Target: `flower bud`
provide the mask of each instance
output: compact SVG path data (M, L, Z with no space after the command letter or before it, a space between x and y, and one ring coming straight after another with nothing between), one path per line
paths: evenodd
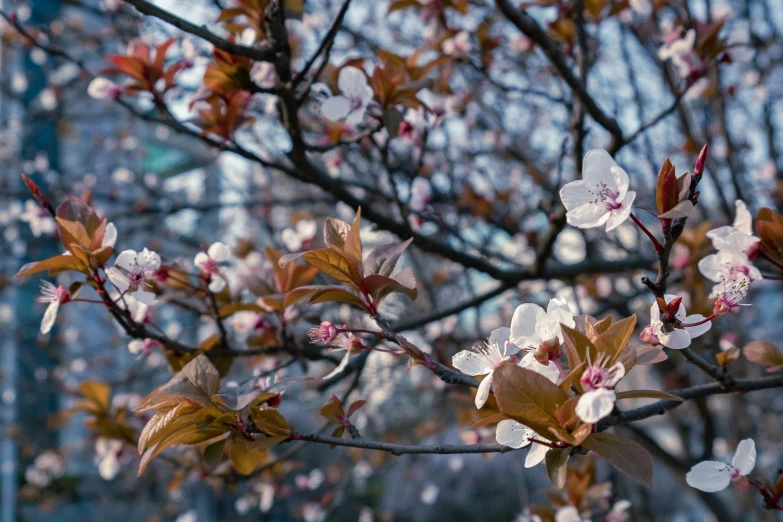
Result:
M653 333L653 329L652 325L645 326L640 335L640 340L644 343L650 345L656 345L660 344L660 342L656 335Z
M707 155L708 149L708 144L705 144L700 152L695 165L693 172L693 177L699 177L703 174Z

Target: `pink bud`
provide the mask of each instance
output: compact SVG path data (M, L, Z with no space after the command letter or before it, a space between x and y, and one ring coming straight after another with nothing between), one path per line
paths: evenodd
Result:
M653 333L653 329L652 325L645 326L640 335L640 339L643 343L651 345L656 345L660 344L660 342L656 335Z
M708 146L709 145L705 144L700 152L695 165L693 173L694 176L700 176L703 174L707 155L708 151Z
M328 321L324 321L317 327L310 329L308 333L312 343L321 342L328 345L334 343L340 333L333 323Z

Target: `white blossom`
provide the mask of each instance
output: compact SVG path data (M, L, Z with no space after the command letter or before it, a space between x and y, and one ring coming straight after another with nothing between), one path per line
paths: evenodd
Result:
M659 58L663 61L671 59L673 64L682 78L688 78L692 73L700 70L702 66L701 61L693 51L694 45L696 41L696 31L690 28L686 33L684 37L674 39L664 44L658 51Z
M317 225L315 221L310 219L304 219L298 221L293 228L287 228L282 231L281 236L281 240L290 252L298 252L312 240L317 231Z
M337 121L344 120L348 125L356 126L363 122L366 110L373 98L373 90L368 84L366 75L358 68L351 66L346 66L340 72L338 78L338 86L341 94L329 97L321 103L321 114L330 121Z
M661 319L661 311L657 302L653 302L651 309L651 325L652 333L660 344L671 349L683 349L690 346L692 339L702 335L708 331L712 325L710 321L697 326L681 328L674 328L669 332L668 327L672 325L666 325ZM688 324L698 323L707 318L700 314L687 315L684 303L680 303L679 309L675 314L675 319L683 323ZM664 296L667 304L677 297L672 294L667 294Z
M37 203L32 200L26 200L24 207L24 212L19 217L20 220L29 224L31 231L36 238L42 235L52 235L56 230L56 223L46 210L40 207Z
M588 365L580 379L580 383L584 392L579 398L575 410L576 416L585 423L594 424L612 412L616 399L614 388L625 375L625 366L619 361L610 367L607 367L609 356L605 353L596 361Z
M737 450L730 464L716 461L704 461L693 466L686 476L686 482L692 487L705 492L715 492L723 490L732 482L743 490L748 488L746 476L754 469L756 460L756 450L754 440L746 439L739 443Z
M204 279L210 282L208 287L211 292L216 293L221 292L226 285L226 281L221 271L221 264L227 262L231 257L231 253L228 247L222 242L214 242L206 252L199 252L194 259L194 264L199 270Z
M463 350L453 356L452 361L453 366L464 374L473 376L486 375L479 385L475 400L476 407L480 409L487 401L493 377L494 370L519 351L518 347L509 342L510 328L502 327L492 331L486 343L481 346L474 346L472 350Z
M590 519L583 519L580 514L577 508L571 505L567 505L562 507L558 509L555 515L555 522L590 522Z
M95 99L107 99L105 98L117 99L120 95L121 91L121 87L107 78L99 77L95 77L90 83L87 91L89 96Z
M698 262L699 271L708 279L716 283L709 297L717 297L723 292L723 282L733 280L742 275L748 278L749 282L762 279L762 274L750 261L746 254L738 250L729 249L725 249L705 257Z
M606 225L606 231L611 231L627 220L631 212L636 193L628 190L630 181L627 173L615 163L607 151L594 148L585 155L583 163L583 178L569 183L561 188L560 197L567 211L566 217L569 224L578 228L593 228Z
M118 255L112 267L105 270L109 279L121 293L126 293L133 296L138 301L147 305L152 305L156 303L156 294L150 290L147 280L153 278L155 273L161 267L161 260L158 254L145 248L140 253L133 250L125 250Z
M96 462L101 477L105 480L111 480L116 476L120 469L120 458L123 448L123 444L121 440L102 438L98 438L95 446L96 454Z
M42 303L48 304L41 323L40 332L47 335L51 330L55 322L60 306L71 300L71 293L62 285L56 287L51 283L47 281L42 281L40 287L40 294L35 301Z
M443 41L442 48L445 55L455 58L464 58L470 52L469 34L465 31L461 31L454 36Z
M753 235L752 224L752 217L744 202L736 199L735 204L736 209L735 220L731 226L724 226L713 229L707 232L706 236L712 240L713 245L716 250L736 250L746 254L750 254L754 251L760 240L757 236Z

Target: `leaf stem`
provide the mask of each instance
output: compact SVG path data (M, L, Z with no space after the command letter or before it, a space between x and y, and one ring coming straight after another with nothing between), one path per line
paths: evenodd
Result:
M657 239L643 223L632 213L629 215L634 222L648 237L651 241L657 254L662 252L663 247Z

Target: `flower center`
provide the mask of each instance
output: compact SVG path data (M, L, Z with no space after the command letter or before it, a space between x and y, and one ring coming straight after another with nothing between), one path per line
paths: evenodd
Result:
M202 267L202 273L209 275L215 274L219 272L220 268L219 263L213 259L210 258Z
M353 98L349 98L350 102L350 106L352 111L360 110L363 106L363 100L359 97L351 97Z
M729 267L729 278L732 279L736 278L737 276L741 274L745 276L749 276L749 268L744 265L737 265Z
M601 388L610 388L611 377L606 369L598 366L589 366L580 378L580 382L582 386L586 391L590 391Z

